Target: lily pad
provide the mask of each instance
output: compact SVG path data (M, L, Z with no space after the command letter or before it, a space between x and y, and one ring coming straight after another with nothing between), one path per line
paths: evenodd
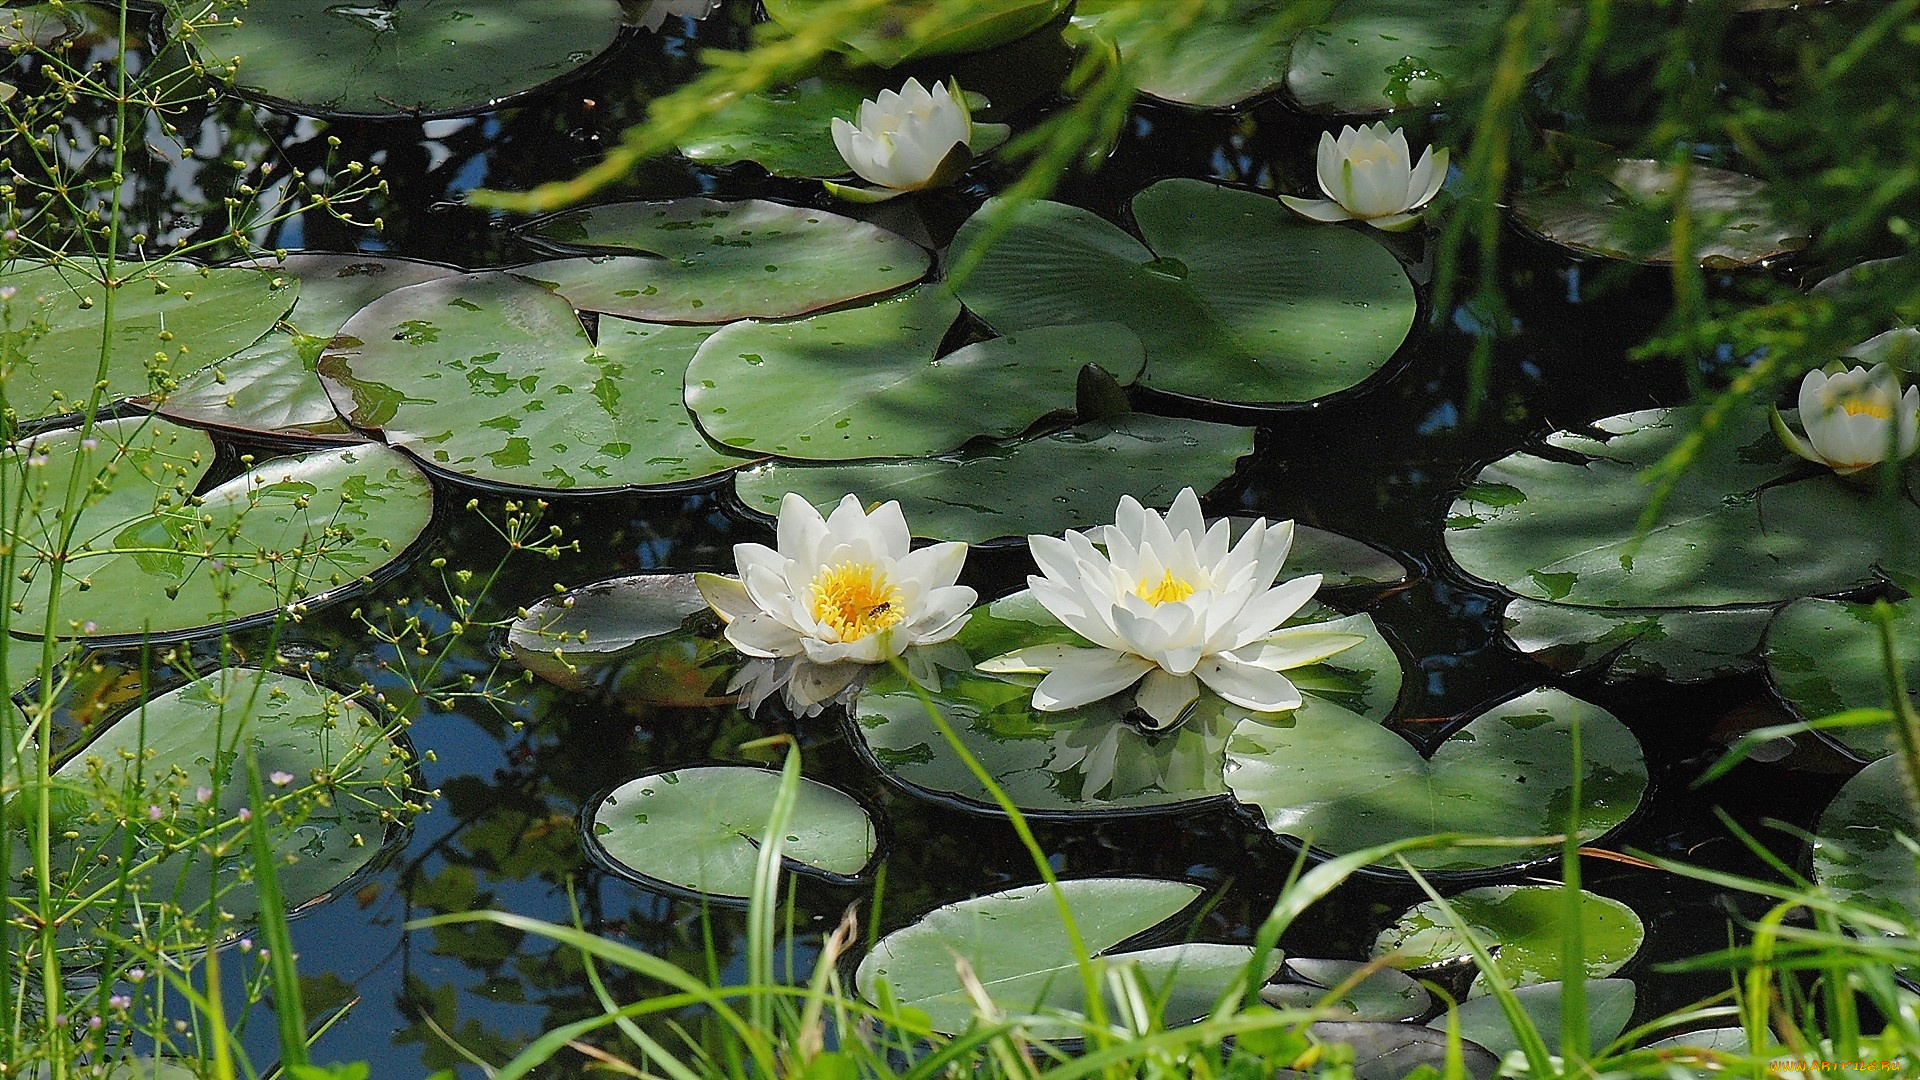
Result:
M1345 0L1335 8L1329 20L1302 33L1293 44L1287 84L1295 100L1308 111L1344 114L1369 114L1438 105L1491 69L1501 46L1501 29L1512 10L1503 0L1449 0L1444 4L1421 0ZM1535 67L1544 62L1549 54L1541 49L1532 58Z
M1885 756L1871 763L1847 782L1823 812L1814 831L1813 866L1816 879L1844 902L1878 910L1904 920L1920 919L1920 873L1912 846L1920 837L1920 820L1916 820L1898 756Z
M1351 1069L1354 1080L1400 1080L1425 1068L1439 1073L1447 1069L1450 1054L1447 1037L1420 1025L1358 1021L1325 1021L1312 1024L1307 1031L1316 1042L1350 1047L1353 1059ZM1462 1041L1460 1048L1461 1065L1465 1076L1477 1080L1493 1080L1500 1067L1499 1058L1471 1041Z
M1400 584L1408 579L1408 569L1398 559L1362 541L1334 532L1295 522L1293 543L1285 564L1287 577L1318 573L1323 577L1323 587L1372 586ZM1236 539L1252 519L1241 516L1232 518Z
M1069 0L976 0L964 6L944 5L938 0L897 0L872 10L867 20L840 38L846 49L869 62L889 69L910 60L983 50L1018 39L1044 26L1068 6ZM767 17L791 31L812 29L809 21L814 15L810 0L764 0Z
M1590 1041L1595 1048L1609 1044L1625 1030L1633 1014L1637 989L1632 981L1624 979L1594 979L1585 986ZM1455 1012L1459 1034L1502 1058L1521 1047L1499 1000L1490 995L1463 1001ZM1517 987L1513 993L1548 1047L1557 1051L1561 1044L1563 982L1555 981ZM1450 1019L1443 1014L1427 1025L1437 1030L1446 1031Z
M1453 505L1447 524L1447 550L1466 572L1528 598L1578 606L1617 608L1715 607L1766 604L1866 587L1881 581L1875 567L1906 573L1920 572L1920 548L1909 539L1920 534L1920 508L1906 494L1885 500L1800 461L1772 434L1764 409L1754 408L1729 416L1675 485L1652 529L1642 537L1637 526L1652 494L1641 474L1671 452L1700 422L1698 410L1686 408L1629 413L1597 421L1588 432L1561 431L1546 438L1547 452L1521 451L1486 466Z
M1109 421L1087 423L1050 435L941 458L895 462L812 465L769 462L741 471L735 478L736 491L745 508L772 517L786 492L797 492L817 507L829 508L851 491L865 503L898 500L916 536L973 543L1108 524L1121 495L1131 493L1146 506L1168 506L1183 486L1207 490L1233 473L1236 462L1254 449L1252 429L1128 412Z
M778 771L743 766L702 766L646 775L620 785L600 801L587 824L591 847L620 872L645 884L661 883L714 898L744 900L752 892L761 841L772 815L782 780ZM787 871L820 873L832 879L849 880L862 872L874 855L878 840L871 820L856 800L835 788L802 777L782 850Z
M1811 290L1813 295L1828 297L1836 301L1860 301L1882 297L1891 307L1895 321L1908 326L1920 323L1920 297L1915 297L1906 284L1912 280L1920 261L1908 256L1897 256L1889 258L1870 260L1839 271L1817 282Z
M1426 1015L1433 999L1419 983L1393 967L1379 967L1367 973L1345 993L1329 1000L1329 992L1342 985L1368 965L1357 961L1329 959L1289 958L1282 969L1287 981L1272 983L1260 989L1260 998L1271 1007L1286 1009L1319 1009L1323 1015L1373 1022L1405 1022Z
M233 842L242 809L264 815L277 854L279 887L288 908L297 909L331 894L381 851L387 832L405 819L409 757L362 705L293 675L230 667L170 691L118 720L56 770L56 780L88 795L87 811L70 819L55 845L62 864L83 868L64 887L79 896L111 882L119 860L95 863L95 850L117 855L128 841L139 859L158 857L157 865L134 876L149 914L171 923L156 902L165 900L202 925L210 923L209 902L233 916L233 936L257 915L259 901L251 880L252 852L244 840ZM267 807L249 806L244 754L254 755L266 786ZM226 841L211 866L206 847L192 838L216 827Z
M991 241L977 267L957 287L963 302L984 320L1007 335L1049 325L1112 321L1128 325L1147 347L1147 367L1140 384L1177 395L1242 404L1304 403L1352 388L1382 368L1405 340L1417 309L1414 290L1398 260L1375 240L1356 231L1304 224L1272 197L1189 179L1159 181L1132 198L1131 211L1145 244L1087 210L1043 200L1013 209L1009 229ZM953 250L962 252L986 241L1003 205L990 202L958 231Z
M0 276L0 286L17 290L0 308L5 320L0 378L5 383L7 406L25 419L75 413L85 406L99 377L105 319L112 317L112 342L106 364L103 402L169 392L179 376L245 349L267 334L298 297L298 282L290 276L237 267L208 269L177 261L152 266L126 262L116 267L117 283L111 290L101 283L101 265L72 259L59 265L13 263Z
M1870 605L1807 598L1785 607L1767 632L1765 654L1767 670L1774 686L1790 708L1802 719L1811 720L1854 709L1886 709L1890 703L1881 634ZM1920 688L1920 599L1909 598L1893 605L1893 652L1903 668L1910 695ZM1892 751L1892 725L1877 724L1828 729L1827 733L1864 758L1875 759Z
M1040 816L1106 814L1190 805L1223 799L1229 789L1222 776L1227 738L1242 719L1258 715L1279 723L1280 716L1251 713L1204 691L1189 719L1171 731L1149 734L1125 720L1131 697L1110 698L1062 712L1039 712L1031 706L1033 679L995 677L975 670L974 664L1020 647L1080 641L1024 590L975 611L958 637L930 657L936 672L921 677L935 707L1014 804L1027 814ZM864 749L884 774L920 794L994 813L999 807L929 717L914 684L894 670L872 674L849 713ZM1317 606L1295 620L1365 637L1367 641L1319 664L1286 672L1309 699L1305 711L1334 707L1331 701L1384 718L1398 696L1402 676L1398 658L1367 615L1340 616Z
M616 578L575 589L532 605L510 628L506 645L516 661L548 682L577 693L602 684L621 701L684 706L724 704L738 697L727 690L743 659L721 636L721 625L698 590L692 574L655 574Z
M844 460L927 456L952 451L974 437L1012 438L1049 413L1070 413L1075 407L1078 372L1087 364L1100 364L1124 384L1137 376L1145 359L1139 342L1127 328L1114 323L1042 328L972 344L937 358L934 352L961 309L943 285L875 304L784 323L740 322L719 331L703 345L686 371L686 403L710 438L737 449L805 460Z
M1496 969L1514 986L1546 983L1562 974L1564 897L1559 886L1503 885L1469 889L1446 901L1476 941L1492 953ZM1375 939L1373 956L1388 956L1397 968L1410 969L1461 961L1471 956L1470 947L1437 903L1430 901L1412 907ZM1636 954L1645 936L1641 918L1624 903L1583 890L1581 896L1584 974L1596 980L1613 974ZM1476 976L1470 993L1476 997L1486 992L1484 976Z
M996 1005L1007 1012L1080 1011L1085 1005L1083 979L1055 897L1048 885L1025 886L949 904L882 938L858 966L855 985L868 1001L879 1001L882 981L899 1006L925 1011L934 1030L951 1034L964 1030L974 1019L974 1006L957 977L956 962L963 959ZM1150 994L1164 995L1161 1022L1170 1027L1204 1017L1222 994L1244 981L1253 950L1246 946L1193 943L1117 953L1116 946L1172 918L1201 894L1199 887L1181 882L1149 879L1093 878L1058 883L1087 952L1111 970L1123 963L1133 967ZM1065 1038L1082 1033L1080 1028L1066 1021L1037 1020L1022 1027L1033 1038ZM1269 955L1271 967L1278 967L1279 956Z
M1571 739L1575 718L1580 725L1583 796L1579 812L1582 838L1598 839L1623 823L1638 806L1649 779L1641 748L1629 730L1607 712L1555 690L1536 690L1489 709L1440 744L1429 759L1399 735L1366 718L1332 706L1296 711L1280 724L1257 716L1240 723L1227 742L1226 782L1239 800L1260 808L1270 828L1328 854L1341 855L1391 841L1448 832L1517 837L1545 837L1564 830L1575 761ZM1552 842L1530 847L1462 847L1406 852L1407 861L1420 869L1481 870L1553 856L1560 846Z
M331 116L446 115L487 110L585 64L616 41L622 26L620 0L546 0L530 6L522 0L463 0L455 5L432 0L371 0L365 3L318 4L300 0L270 0L249 5L243 17L205 26L194 46L203 62L217 72L229 68L236 88L293 110Z
M909 285L923 277L932 263L925 249L885 229L833 213L765 201L688 198L657 202L624 202L564 212L531 223L521 231L530 239L561 250L599 252L587 257L555 260L519 268L515 272L549 287L582 309L659 322L721 324L747 318L786 318Z
M300 297L275 330L247 349L188 376L156 406L161 415L193 423L289 437L358 440L358 436L338 414L316 374L316 364L325 345L351 316L375 299L395 289L460 273L452 268L411 260L361 255L298 253L264 269L300 280Z
M1608 683L1637 678L1654 678L1683 683L1698 682L1754 670L1760 641L1776 609L1770 606L1697 610L1683 609L1603 610L1517 599L1509 603L1503 615L1504 634L1516 649L1565 674L1600 670Z
M699 433L681 400L685 364L713 329L603 319L595 347L567 300L507 273L489 272L427 282L389 293L353 316L328 346L317 367L335 405L352 423L440 470L494 484L544 491L596 491L680 485L724 473L750 460L715 447Z
M1159 13L1122 0L1083 0L1074 7L1074 26L1114 39L1123 59L1138 65L1132 74L1140 92L1165 101L1202 108L1228 108L1285 85L1289 69L1289 48L1297 30L1295 6L1284 0L1234 0L1207 8L1180 36L1172 49L1163 56L1151 34L1165 29ZM1144 48L1151 62L1138 60L1135 50Z
M1513 205L1515 216L1526 227L1553 242L1583 253L1663 265L1671 264L1675 257L1670 230L1679 178L1670 167L1650 159L1618 159L1595 173L1576 173L1561 186L1516 195ZM1767 186L1755 177L1697 164L1689 169L1686 191L1688 218L1693 224L1692 254L1704 268L1727 269L1751 265L1806 246L1809 236L1804 226L1775 219Z
M45 456L48 464L30 467L38 482L26 496L38 511L16 536L27 581L14 594L16 632L45 618L50 598L51 565L68 478L76 470L83 484L108 476L109 492L82 509L58 597L60 629L75 636L176 635L318 605L361 584L400 555L425 529L432 515L432 485L407 459L377 444L360 444L266 461L190 499L215 457L205 434L153 418L101 421L86 438L78 428L38 436L23 449L29 457ZM18 449L0 456L0 469L21 470Z

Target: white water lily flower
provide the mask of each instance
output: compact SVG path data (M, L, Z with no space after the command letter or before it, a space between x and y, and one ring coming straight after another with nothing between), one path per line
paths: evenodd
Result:
M718 7L719 0L651 0L641 9L637 25L651 32L659 32L669 17L689 17L696 20L704 20Z
M1165 518L1129 497L1121 499L1114 524L1099 537L1070 530L1063 537L1031 536L1029 545L1043 575L1028 578L1035 598L1060 621L1090 642L1090 646L1050 645L1017 650L977 665L989 673L1046 673L1032 696L1035 709L1054 712L1087 704L1139 684L1134 700L1160 730L1175 725L1198 696L1201 682L1230 703L1269 713L1297 708L1302 698L1282 671L1322 660L1362 642L1362 637L1307 626L1279 628L1316 594L1322 577L1313 574L1274 585L1291 545L1294 523L1255 521L1238 543L1230 546L1230 524L1223 519L1207 529L1194 491L1184 489Z
M1337 139L1331 132L1323 133L1318 149L1317 172L1319 184L1328 199L1308 199L1282 195L1281 200L1296 212L1315 221L1332 222L1357 219L1384 230L1397 231L1411 226L1419 212L1440 190L1448 170L1448 150L1427 147L1415 165L1403 130L1389 130L1384 121L1359 128L1344 126Z
M895 194L950 180L955 161L964 167L973 135L973 124L963 93L938 82L929 90L914 78L909 78L900 91L882 90L876 99L862 101L856 123L837 117L831 122L832 136L844 160L858 176Z
M726 623L726 637L741 653L759 658L803 657L813 665L876 664L898 656L911 646L944 642L960 632L977 597L974 589L954 584L966 558L966 544L949 542L910 551L910 534L898 502L888 502L868 515L851 493L825 519L803 498L789 492L782 502L777 521L777 549L750 543L735 545L739 579L707 574L695 576L703 596Z
M1819 369L1807 373L1799 390L1799 419L1806 433L1804 438L1789 429L1776 410L1773 425L1783 441L1796 455L1830 467L1840 476L1852 475L1887 459L1902 460L1920 450L1920 387L1909 387L1902 394L1899 378L1886 362L1869 368L1853 367L1831 373Z

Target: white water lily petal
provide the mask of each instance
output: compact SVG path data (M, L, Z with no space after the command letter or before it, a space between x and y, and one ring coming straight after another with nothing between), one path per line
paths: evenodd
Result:
M1869 368L1853 367L1831 372L1816 370L1807 373L1799 389L1799 418L1806 435L1802 438L1776 418L1775 429L1789 449L1800 456L1826 465L1841 475L1851 475L1888 460L1902 460L1920 449L1920 386L1901 389L1898 375L1884 362Z
M894 191L916 190L933 182L954 147L969 148L974 134L970 115L956 88L938 82L930 89L910 77L898 92L883 89L875 98L861 102L855 122L836 117L831 126L835 144L849 168L863 179Z
M1316 663L1363 643L1366 639L1361 636L1303 626L1283 630L1253 645L1234 651L1233 658L1254 666L1279 671Z
M639 10L640 14L635 24L651 32L659 32L669 17L680 17L702 20L709 16L718 5L719 0L642 0Z
M1047 675L1034 690L1033 706L1042 711L1059 711L1091 703L1123 690L1137 682L1154 667L1151 662L1135 655L1105 649L1059 646Z
M737 618L754 614L761 610L753 602L744 585L739 579L708 573L696 573L694 583L704 599L723 621L729 623Z
M1178 723L1187 709L1199 696L1199 681L1194 675L1173 675L1156 668L1146 674L1135 694L1135 704L1152 719L1154 730L1164 730Z
M1287 582L1264 593L1246 605L1236 626L1237 632L1226 650L1235 650L1267 636L1300 610L1317 592L1322 582L1322 575L1308 575Z
M1302 702L1299 692L1287 678L1279 672L1236 660L1227 653L1205 658L1194 670L1199 679L1222 698L1234 704L1260 712L1279 712L1298 708Z
M765 658L793 655L800 650L801 635L793 628L766 614L757 612L736 618L727 624L725 635L735 648L746 655Z

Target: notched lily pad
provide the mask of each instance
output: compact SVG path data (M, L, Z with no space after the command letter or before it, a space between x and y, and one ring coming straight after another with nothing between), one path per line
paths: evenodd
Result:
M1815 878L1844 902L1878 910L1904 920L1920 919L1920 875L1913 848L1920 839L1920 820L1916 820L1898 756L1877 759L1848 781L1822 814L1814 831L1813 864Z
M539 602L513 624L506 645L516 661L545 680L569 691L583 692L598 686L622 702L675 706L704 706L734 702L738 696L727 689L744 660L721 636L722 628L689 574L641 574L594 583Z
M1588 431L1559 431L1545 440L1554 457L1523 450L1486 466L1452 506L1445 536L1448 552L1466 572L1526 598L1583 607L1648 609L1761 605L1869 587L1883 581L1877 570L1920 573L1920 509L1906 493L1884 499L1799 460L1773 435L1764 409L1755 407L1726 418L1674 486L1652 528L1642 536L1638 525L1652 491L1641 477L1698 427L1701 413L1691 408L1641 411L1597 420Z
M1562 967L1564 896L1559 886L1503 885L1470 889L1446 900L1476 941L1493 954L1495 966L1513 986L1545 983L1560 976ZM1438 904L1429 900L1410 909L1375 939L1373 956L1386 956L1397 968L1412 969L1460 961L1471 956L1471 947ZM1613 974L1637 953L1645 934L1639 915L1620 901L1582 890L1580 897L1585 976L1596 980ZM1484 976L1476 976L1470 993L1476 997L1486 992Z
M290 276L299 280L299 298L272 333L237 354L187 376L155 406L162 415L187 422L293 438L359 442L359 437L337 412L315 372L319 355L347 319L373 300L397 288L461 273L453 268L412 260L365 255L297 253L260 268L277 276Z
M1783 609L1766 633L1765 664L1774 687L1791 710L1802 719L1813 720L1853 709L1885 709L1890 705L1881 633L1871 605L1806 598ZM1920 599L1911 598L1893 604L1892 638L1895 658L1902 665L1910 696L1920 691ZM1875 759L1893 751L1893 732L1889 724L1827 728L1827 733L1864 758Z
M1237 799L1260 808L1270 829L1335 856L1396 840L1448 832L1513 837L1550 837L1566 828L1573 766L1572 728L1579 722L1582 748L1581 836L1591 843L1619 826L1636 810L1649 780L1643 753L1632 733L1606 711L1554 690L1536 690L1489 709L1440 744L1430 758L1378 722L1330 705L1297 710L1286 724L1274 724L1256 716L1242 722L1228 739L1225 779ZM1405 852L1407 861L1418 869L1481 870L1553 856L1558 843L1526 847L1460 847Z
M390 292L351 317L323 354L317 368L338 410L354 424L437 469L487 483L544 491L584 492L682 485L722 474L752 459L715 447L701 435L681 401L683 370L712 328L602 319L596 347L566 300L511 274L490 271L433 281Z
M1393 254L1361 232L1302 224L1274 198L1196 180L1175 179L1158 182L1133 197L1131 211L1145 243L1086 210L1044 200L1015 208L1007 231L995 238L957 290L968 307L1003 334L1060 324L1114 321L1130 327L1147 349L1143 386L1193 398L1250 405L1300 404L1350 389L1382 368L1405 340L1417 309L1413 286ZM1004 207L992 201L962 227L953 244L956 252L983 243Z
M925 275L932 261L925 249L885 229L833 213L760 200L684 199L655 202L627 202L567 211L528 224L520 231L529 239L558 250L591 254L529 265L514 271L553 289L578 308L657 322L720 324L748 318L786 318L909 285Z
M752 890L761 844L772 816L782 779L778 771L744 766L701 766L649 774L624 783L603 798L586 823L590 847L618 871L645 884L661 883L720 900L745 900ZM876 852L877 838L871 819L857 801L834 787L802 778L782 848L784 869L845 881L862 873Z
M455 5L432 0L370 0L364 3L310 3L303 0L250 4L242 17L204 26L192 45L204 64L217 73L231 67L235 87L298 111L341 116L442 115L482 111L580 67L613 44L622 31L620 0L463 0Z
M926 1012L933 1030L950 1034L964 1030L974 1019L974 1006L955 969L962 959L999 1008L1013 1014L1084 1010L1084 987L1075 954L1050 885L1020 887L946 905L882 939L859 964L854 981L863 997L879 1002L882 981L898 1005ZM1058 883L1087 952L1109 970L1129 964L1149 992L1162 1002L1161 1022L1170 1028L1206 1016L1221 995L1244 980L1253 952L1248 946L1193 943L1121 952L1116 947L1174 917L1202 893L1199 887L1183 882L1130 878L1092 878ZM1033 1038L1068 1038L1084 1033L1068 1020L1036 1019L1020 1025ZM1281 960L1270 954L1268 975Z
M1676 259L1671 232L1679 177L1668 165L1649 159L1618 159L1592 173L1576 172L1559 186L1521 193L1513 201L1514 216L1527 228L1553 242L1583 253L1669 266ZM1752 265L1805 246L1809 239L1805 226L1776 220L1767 186L1752 176L1696 164L1689 169L1685 197L1694 232L1691 245L1694 258L1707 269L1728 269Z
M1518 599L1509 602L1503 616L1504 634L1513 647L1559 671L1571 674L1599 670L1610 684L1635 678L1654 678L1683 683L1698 682L1754 670L1761 638L1776 609L1770 606L1696 610L1686 609L1604 610Z

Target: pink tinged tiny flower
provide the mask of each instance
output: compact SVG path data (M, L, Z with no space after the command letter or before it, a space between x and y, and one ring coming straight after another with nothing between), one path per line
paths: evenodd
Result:
M158 821L162 819L164 812L162 808L158 805L151 805L148 809L147 815L150 821Z
M97 632L98 628L97 622L89 620L83 623L82 627L83 633L91 635Z
M238 949L242 952L248 952L252 950L253 943L250 938L241 938L237 944Z
M213 792L211 788L202 786L196 789L196 801L203 804L210 802L213 796Z
M143 967L136 967L128 970L126 974L128 981L138 983L143 982L147 974Z
M84 450L91 451L98 449L99 443L97 438L87 438L82 440L81 446Z
M109 1007L114 1010L124 1012L131 1008L132 1003L132 999L130 995L112 995L108 1001Z
M237 812L237 817L240 822L249 822L252 816L250 808L242 807Z
M282 771L275 771L269 775L270 782L275 786L283 787L289 784L293 781L294 777L290 772Z

